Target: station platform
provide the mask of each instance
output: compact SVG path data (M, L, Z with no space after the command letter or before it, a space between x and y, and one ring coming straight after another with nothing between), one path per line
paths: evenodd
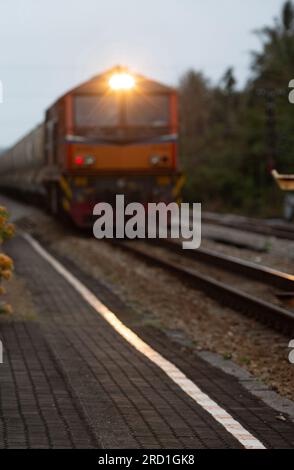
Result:
M1 400L0 405L0 448L58 448L169 449L294 448L294 423L289 419L277 420L277 412L244 388L236 378L225 373L189 351L183 350L161 331L154 327L136 325L131 310L103 284L86 275L68 259L49 253L60 264L115 315L118 325L117 329L99 313L63 275L22 236L18 235L6 245L6 250L15 262L17 276L22 279L33 300L38 317L24 320L13 316L9 319L0 316L0 336L4 349L4 360L0 367ZM147 347L136 347L120 331L125 332L129 328Z

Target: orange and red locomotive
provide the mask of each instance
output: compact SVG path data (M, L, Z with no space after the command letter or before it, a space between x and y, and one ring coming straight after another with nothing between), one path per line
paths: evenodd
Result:
M56 101L46 112L45 121L10 149L0 156L0 188L18 191L45 199L53 215L65 210L78 226L85 226L91 223L93 206L100 201L113 203L117 194L124 194L126 202L134 201L143 203L164 201L169 202L176 199L179 185L179 179L177 167L177 95L174 89L136 74L131 74L126 68L116 67L105 73L97 76L68 92Z

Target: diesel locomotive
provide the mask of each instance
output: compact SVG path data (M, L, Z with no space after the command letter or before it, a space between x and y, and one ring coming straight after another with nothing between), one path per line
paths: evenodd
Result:
M152 202L170 202L176 200L179 196L182 180L178 171L177 158L177 139L178 123L176 90L140 75L131 73L127 68L115 67L109 71L97 76L69 91L57 100L46 112L44 122L23 138L11 148L0 155L0 189L32 196L36 200L44 200L53 215L67 212L77 226L89 226L92 222L92 213L94 205L98 202L106 202L113 203L117 194L124 194L126 203L135 201L145 204Z

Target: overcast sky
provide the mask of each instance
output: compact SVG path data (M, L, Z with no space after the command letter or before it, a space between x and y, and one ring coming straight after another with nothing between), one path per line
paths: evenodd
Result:
M244 83L249 74L250 51L259 48L259 39L253 34L254 30L270 23L279 12L284 0L52 0L0 0L0 77L4 90L4 101L0 106L0 147L9 145L42 120L44 111L57 97L76 84L118 63L128 65L134 70L156 79L175 85L183 72L189 68L201 70L214 82L218 81L226 68L230 65L234 66L239 83Z

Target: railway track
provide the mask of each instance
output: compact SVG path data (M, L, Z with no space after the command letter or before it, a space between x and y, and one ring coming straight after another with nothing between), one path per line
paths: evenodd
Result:
M258 281L289 292L294 292L294 276L265 266L261 266L257 264L211 250L204 248L200 248L196 250L183 250L181 245L177 240L165 239L157 239L156 243L173 252L178 253L187 258L233 273L240 275L249 279Z
M147 263L161 267L179 278L193 288L202 291L219 303L255 318L290 337L294 335L294 313L273 303L266 301L234 287L225 282L221 282L208 275L201 273L197 268L193 267L193 261L190 266L182 266L183 256L216 266L231 272L240 274L250 279L257 280L282 289L285 293L294 292L294 277L281 272L249 263L238 259L215 253L205 249L184 251L178 243L168 240L156 240L160 245L173 253L173 260L168 259L166 255L156 252L152 243L120 242L114 242L119 247L135 255Z
M294 225L280 222L266 221L261 220L252 218L253 219L239 216L225 216L223 217L216 214L207 213L203 213L202 220L204 223L213 224L245 231L274 237L287 240L294 240Z

